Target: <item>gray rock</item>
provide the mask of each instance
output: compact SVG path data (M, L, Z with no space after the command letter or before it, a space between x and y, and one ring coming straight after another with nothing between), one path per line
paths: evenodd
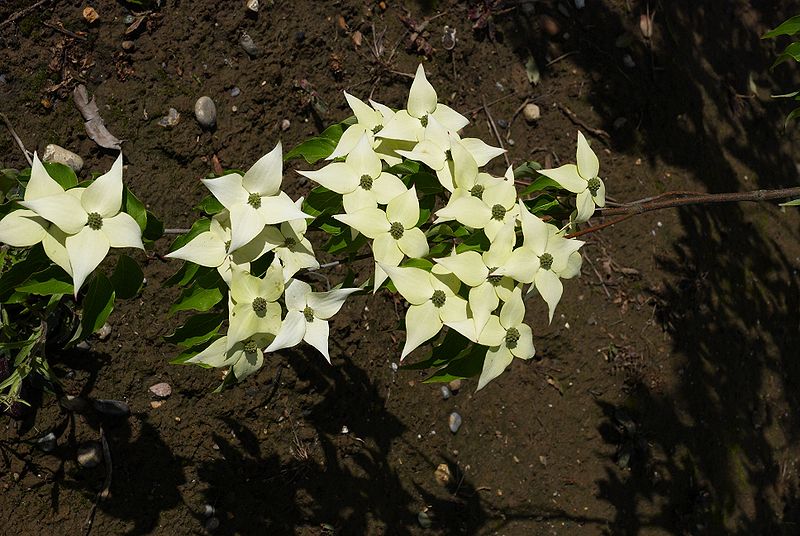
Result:
M418 513L418 522L421 527L426 529L432 527L432 520L430 516L425 512L422 511Z
M126 417L130 415L130 407L125 402L114 400L97 399L93 401L93 406L96 411L101 414L112 417Z
M207 96L202 96L196 101L194 109L196 118L198 122L203 128L212 129L216 125L217 113L216 107L212 99Z
M523 116L528 123L533 123L537 121L541 116L541 112L539 106L532 103L528 103L523 109Z
M205 529L209 532L212 532L219 528L220 524L220 522L219 518L215 517L210 517L207 521L205 525Z
M205 517L210 517L214 515L215 513L215 508L210 504L205 504L203 509L203 513Z
M60 146L53 144L46 145L42 158L44 162L53 163L58 163L66 165L78 173L80 172L84 165L83 159L78 155Z
M447 384L449 388L453 393L457 393L460 389L462 385L462 380L460 379L454 379Z
M167 128L171 128L175 126L179 123L180 119L180 114L177 110L173 108L169 108L167 115L161 118L158 122L159 126Z
M240 95L241 93L241 91L239 87L233 87L230 91L231 98L232 97L236 97Z
M259 10L259 0L246 0L245 4L247 9L251 11L252 12L257 13Z
M54 450L57 445L55 433L50 432L36 440L37 446L44 452L50 452Z
M462 417L456 412L452 412L449 416L448 422L450 431L454 434L458 432L462 424Z
M261 49L247 32L243 32L239 40L239 44L246 53L252 58L256 58L262 56L262 51Z
M150 393L158 398L167 398L171 395L172 391L171 387L167 382L162 382L154 385L149 388Z
M103 341L107 340L110 336L112 331L111 325L109 323L105 323L96 333L99 340Z
M448 386L443 385L440 389L443 400L448 400L452 395L451 391Z
M83 444L79 446L76 458L80 465L85 468L92 468L98 466L103 461L102 448L100 444L94 440Z

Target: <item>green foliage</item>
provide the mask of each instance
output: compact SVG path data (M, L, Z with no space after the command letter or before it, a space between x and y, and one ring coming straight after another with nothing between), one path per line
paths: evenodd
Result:
M794 36L800 32L800 15L791 18L785 21L776 28L763 35L761 39L767 39L774 38L785 35L788 36ZM770 68L773 69L785 62L789 61L800 62L800 41L792 41L778 56ZM792 119L800 118L800 106L791 111L787 116L784 123L784 129ZM777 98L790 98L796 101L800 101L800 91L796 91L790 93L774 96Z
M310 138L284 155L284 161L288 161L294 159L302 157L309 164L313 164L331 155L343 133L344 127L342 123L338 123L329 127L317 137Z

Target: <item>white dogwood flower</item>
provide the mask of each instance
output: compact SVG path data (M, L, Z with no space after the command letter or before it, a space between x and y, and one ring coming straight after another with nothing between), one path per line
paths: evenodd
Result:
M430 118L434 119L448 130L455 133L470 123L466 118L448 106L438 103L438 98L435 90L426 78L423 66L420 63L410 89L406 109L398 111L376 136L398 140L417 141L424 139L426 129Z
M535 353L531 328L523 322L525 313L524 303L521 294L521 290L518 286L501 308L499 317L492 314L478 338L478 343L489 347L486 354L482 371L479 380L477 390L481 389L489 382L501 374L516 357L523 359L531 359Z
M266 225L282 223L293 219L308 218L280 188L282 180L282 149L280 141L274 149L258 160L243 176L237 173L233 173L210 179L202 179L203 183L230 213L232 232L229 251L234 251L248 243L260 233Z
M334 150L327 160L333 160L347 155L356 147L362 136L367 135L370 144L373 148L381 142L374 135L381 130L386 122L390 121L394 114L392 109L370 100L371 107L359 99L344 91L344 96L355 116L357 122L345 129Z
M314 254L312 245L305 235L307 228L307 223L305 219L296 219L281 224L277 233L270 236L266 241L272 241L275 255L279 260L283 268L283 274L284 282L288 282L299 270L309 268L314 269L319 268L319 264ZM295 202L299 209L302 205L303 199L302 197Z
M399 292L410 304L405 316L406 340L401 355L401 360L418 347L439 333L443 326L447 325L461 332L463 323L467 318L467 301L455 294L458 288L447 284L435 274L415 267L400 267L381 265L382 269L386 272Z
M389 201L385 212L377 208L367 208L348 214L333 216L373 240L372 246L375 263L375 279L373 287L376 291L388 276L380 266L398 266L405 257L418 258L426 256L429 251L427 240L424 234L417 226L420 215L420 209L415 186Z
M297 171L302 175L330 190L343 195L343 203L345 211L349 213L366 208L373 208L380 204L385 205L393 198L406 191L406 187L398 177L382 171L382 162L371 146L367 136L363 135L356 146L348 155L344 162L334 162L316 171Z
M604 183L598 176L599 170L599 161L596 155L592 150L583 134L579 130L577 144L577 164L567 164L554 169L539 170L539 173L557 182L563 187L569 191L577 194L575 223L586 222L594 213L596 206L605 207L605 195L606 191Z
M109 172L99 177L87 188L74 188L66 192L59 187L60 192L21 202L23 206L32 210L46 220L54 224L66 234L64 242L72 272L75 296L85 280L106 256L110 248L133 247L143 249L140 227L132 217L125 212L121 212L123 187L122 182L122 155L120 154Z
M186 362L217 368L229 367L235 378L241 380L260 369L263 365L264 357L263 348L267 343L268 337L261 335L256 335L246 340L237 342L228 348L228 337L224 336L216 340L204 350L191 358Z
M274 262L268 268L264 276L260 278L238 268L233 268L229 298L229 314L228 345L226 349L230 349L235 343L245 340L257 334L266 335L273 337L277 334L281 326L281 308L277 301L282 295L284 291L284 283L281 265Z
M566 239L558 228L543 221L529 211L522 201L519 201L519 210L524 240L522 246L514 250L505 264L497 269L496 273L509 276L518 281L532 284L548 305L550 322L563 291L562 278L570 278L579 273L581 258L578 251L584 242L574 239Z
M328 320L339 311L348 296L359 289L355 288L341 289L336 289L326 292L313 292L310 285L302 281L293 278L285 288L285 301L287 312L279 332L266 351L271 352L286 348L293 347L303 340L318 350L330 364L330 358L328 350L329 326Z

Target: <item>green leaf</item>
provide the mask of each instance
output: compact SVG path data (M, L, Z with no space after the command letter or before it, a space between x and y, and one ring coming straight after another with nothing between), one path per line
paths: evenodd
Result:
M800 14L785 21L777 27L763 35L762 39L774 38L781 35L794 35L800 31Z
M418 162L410 160L405 160L400 163L390 167L386 171L386 172L397 176L412 175L420 172L421 168L421 164Z
M196 284L191 287L183 291L178 301L170 307L169 314L171 315L179 311L192 310L203 311L207 311L222 300L223 296L219 288L205 288Z
M476 251L481 252L488 251L490 244L490 242L482 230L477 230L470 235L469 237L456 247L456 252L460 253L468 251Z
M224 206L212 195L208 195L194 208L199 210L209 215L213 215L218 213L224 210Z
M532 214L539 216L546 214L549 210L562 206L554 196L548 195L540 195L533 199L524 201L526 206Z
M543 168L538 162L534 161L526 161L516 168L513 171L515 179L535 178L541 175L537 171Z
M144 280L144 275L138 264L132 259L126 255L120 255L114 271L110 279L115 291L116 297L123 299L129 299L138 295Z
M431 271L434 263L426 259L416 258L410 258L402 262L400 266L407 267L413 267L420 268L426 271Z
M537 192L550 189L553 190L563 190L563 187L555 181L542 175L539 175L532 183L527 186L518 194L521 198Z
M467 349L461 352L458 357L423 381L423 383L436 383L449 382L455 379L463 379L478 376L482 370L486 352L486 347L474 344L470 344Z
M73 169L61 163L42 163L50 176L65 190L76 186L78 183L77 177Z
M171 276L164 282L164 286L185 286L189 284L197 274L200 266L194 263L189 262L185 262L177 272Z
M301 157L305 159L307 163L313 164L322 159L326 158L332 154L344 130L341 124L334 124L329 127L318 137L312 138L302 143L284 155L284 161L288 161L297 158Z
M419 172L403 177L403 181L408 187L415 186L418 196L423 197L431 195L436 195L442 193L444 189L436 176L426 172Z
M208 231L210 227L211 220L207 218L202 218L195 221L188 233L178 236L171 245L169 251L173 252L181 248L201 233Z
M163 338L166 342L177 344L184 347L189 348L199 345L210 340L217 334L219 329L226 318L224 314L218 313L208 313L195 315L189 318L184 325L178 328L171 334Z
M359 233L355 238L352 238L352 234L348 226L340 234L332 236L322 248L329 253L342 255L347 254L356 253L368 242L364 235Z
M404 370L422 370L432 368L439 368L445 366L451 361L457 358L460 353L470 344L470 341L456 330L448 328L444 335L433 347L425 359L416 363L403 365L400 368Z
M147 222L143 234L143 240L152 242L161 238L164 233L164 224L149 211L146 211L146 218Z
M85 338L100 329L106 321L113 309L115 296L114 288L110 280L106 276L101 273L96 273L92 280L87 293L83 299L82 304L82 315L80 328L73 338L73 341L78 340L78 337Z
M800 117L800 107L794 109L791 113L787 115L784 125L784 129L788 128L788 123L793 120L799 117Z
M19 260L0 277L0 299L5 301L13 290L24 283L34 274L48 267L51 262L45 254L43 249L40 244L27 251L27 256L23 259Z
M800 206L800 198L793 200L788 202L782 203L778 206Z
M123 199L122 206L124 207L124 211L130 215L138 224L143 232L147 226L147 212L143 203L125 186L123 189Z
M324 213L331 214L338 212L342 206L342 195L321 186L317 186L310 191L308 195L304 200L302 210L308 214L315 217Z
M776 59L772 65L770 69L773 69L780 64L791 59L797 62L800 61L800 42L793 42L786 47L782 53L778 55Z
M17 292L39 295L57 295L72 294L74 290L71 278L63 269L57 266L51 266L46 269L36 273L26 280L24 284L16 288Z

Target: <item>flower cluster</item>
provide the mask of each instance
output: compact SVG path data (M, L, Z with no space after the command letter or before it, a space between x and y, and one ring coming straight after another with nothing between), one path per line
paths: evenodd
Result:
M130 247L143 249L141 228L132 216L122 211L123 185L123 162L121 153L108 172L98 177L88 187L74 187L66 189L49 175L38 155L34 154L30 177L20 205L25 208L13 210L0 221L0 242L16 247L29 247L41 243L45 252L52 261L72 276L75 297L86 279L103 260L111 248L121 248Z
M264 353L294 346L304 340L318 350L329 362L328 341L328 319L339 311L347 296L359 289L336 289L325 292L314 292L307 283L293 278L299 270L319 268L310 242L305 237L309 216L301 210L303 198L294 201L281 190L283 171L282 147L279 142L274 149L255 163L245 174L231 173L216 178L202 179L205 185L224 208L211 219L208 230L197 234L187 243L166 256L217 269L228 288L228 332L187 361L214 367L229 367L236 379L240 380L256 371L263 365ZM251 274L251 264L266 257L270 262L263 275L258 276Z
M441 103L420 64L409 94L406 109L394 111L376 102L367 103L345 93L357 121L345 131L329 158L331 162L318 171L300 171L302 175L341 195L344 212L334 218L369 238L375 262L374 290L389 277L397 290L410 304L405 318L406 338L401 359L438 334L445 325L486 349L479 389L502 372L515 356L526 360L534 356L531 328L524 324L523 286L528 285L527 294L536 290L548 305L550 320L563 291L561 280L573 277L580 272L582 242L564 237L566 232L532 214L524 202L518 198L511 167L503 177L495 177L479 169L504 151L474 138L460 138L459 131L469 123L465 117ZM583 136L579 133L578 164L539 172L579 196L574 222L586 221L596 205L604 205L604 185L597 175L599 164ZM448 255L434 257L429 269L403 265L404 260L430 257L431 248L423 228L431 229L449 222L457 222L472 234L481 233L489 243L485 251L451 249ZM419 162L435 173L447 203L435 213L431 228L421 214L418 191L390 172L402 160Z

